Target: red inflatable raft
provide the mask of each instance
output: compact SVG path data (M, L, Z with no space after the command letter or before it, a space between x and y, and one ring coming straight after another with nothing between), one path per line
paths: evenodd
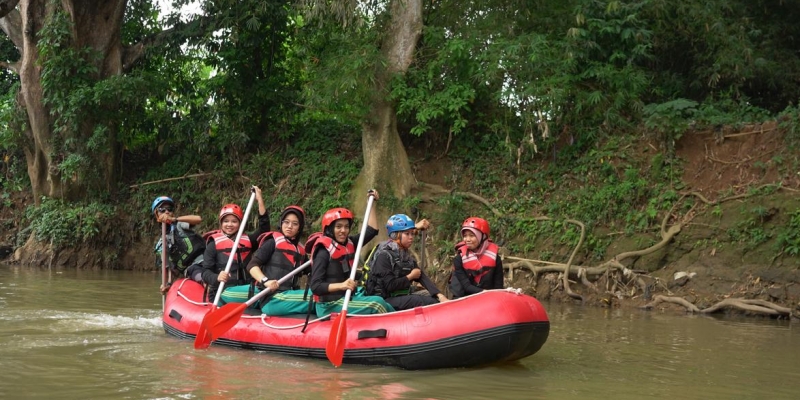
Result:
M549 333L549 320L541 304L535 298L509 290L491 290L453 301L391 313L364 316L347 315L347 338L343 363L393 366L409 369L468 367L491 363L517 360L535 354L546 341ZM325 349L332 326L330 318L312 319L303 333L304 316L273 317L262 315L244 315L238 323L213 343L217 344L289 355L326 359ZM166 298L163 316L163 325L167 333L180 338L194 339L203 318L210 309L210 304L202 302L203 287L195 282L183 279L173 284Z

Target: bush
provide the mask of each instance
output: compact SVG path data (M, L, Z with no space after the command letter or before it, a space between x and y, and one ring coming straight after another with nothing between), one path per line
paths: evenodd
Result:
M32 205L26 209L25 218L29 221L38 241L49 242L56 248L60 248L81 243L96 237L102 226L110 223L115 211L113 206L94 202L90 203L77 203L69 204L64 201L43 197L39 208Z

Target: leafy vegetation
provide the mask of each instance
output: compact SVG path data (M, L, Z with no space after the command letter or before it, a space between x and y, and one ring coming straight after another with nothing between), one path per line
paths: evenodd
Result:
M777 238L777 246L779 250L779 253L784 253L791 256L800 256L800 209L797 209L791 213L790 221L778 235Z
M113 206L96 202L88 203L68 203L62 200L43 198L40 206L31 206L27 208L24 218L30 223L38 241L49 243L57 248L76 245L96 239L103 229L113 221L116 211Z
M545 241L568 248L576 244L579 235L562 221L572 217L587 223L587 258L602 259L613 235L654 232L682 195L682 162L674 158L674 144L690 129L714 130L777 119L795 147L800 141L797 109L800 62L797 43L799 10L787 3L742 0L678 1L525 0L470 2L445 0L425 3L423 35L409 72L395 77L386 91L396 106L399 132L429 157L447 155L454 165L443 181L450 187L482 194L507 216L489 217L495 237L515 251L539 250L543 259L558 259L552 249L533 249L531 243ZM376 68L383 64L379 51L390 2L367 2L349 14L354 19L311 19L316 1L200 1L202 16L188 22L178 13L163 16L157 2L130 0L120 36L127 47L170 30L179 33L153 47L123 75L97 80L97 51L76 47L67 13L57 11L38 33L44 102L52 110L53 156L63 179L94 179L103 169L102 155L120 154L121 175L112 188L95 187L73 205L43 198L41 211L28 211L29 218L52 243L68 243L64 227L48 219L91 221L87 213L100 211L100 201L129 200L120 212L146 216L151 198L165 193L177 198L182 211L211 216L220 203L245 201L249 184L262 185L272 214L287 204L302 204L312 220L329 207L350 203L349 191L362 166L360 132L376 88L370 86ZM0 200L10 203L11 193L23 190L24 152L30 145L16 76L4 74L1 89L11 89L0 104L0 153L3 157ZM732 239L755 246L776 238L785 254L792 254L797 238L790 233L763 230L764 211L756 208L742 213L743 222L727 231ZM466 214L484 212L455 194L437 200L445 212L437 217L440 231L455 232ZM777 155L771 160L786 176L800 169L798 157ZM386 195L383 204L410 211L421 199L397 199ZM195 173L209 173L202 177L129 188L134 184ZM19 56L8 39L0 47L8 62ZM642 133L657 146L639 148ZM727 212L717 205L710 213L721 220ZM324 2L332 7L351 7L353 2ZM139 218L136 227L145 229L147 218ZM539 215L551 216L553 221L536 220Z

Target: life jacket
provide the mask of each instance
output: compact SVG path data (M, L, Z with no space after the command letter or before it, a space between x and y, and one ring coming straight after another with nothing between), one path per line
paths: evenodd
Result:
M379 244L373 248L364 265L362 273L362 282L365 288L366 295L377 295L386 298L410 294L410 288L397 291L390 293L386 293L383 283L373 276L371 278L371 264L374 263L375 258L382 253L388 254L391 259L391 264L392 274L395 278L408 275L415 268L415 263L413 259L402 260L398 251L394 251L389 245L393 241L390 239Z
M301 265L305 261L306 251L302 244L295 245L280 232L267 232L260 235L258 239L259 247L266 241L271 238L275 241L275 249L270 259L266 261L264 273L269 279L279 280ZM278 291L283 291L295 289L299 289L299 274L294 276L292 280L285 282L281 284Z
M483 278L496 267L496 260L499 249L497 245L490 241L480 256L469 250L467 245L463 242L456 244L455 248L460 256L464 269L472 283L476 286L483 288L487 283L483 282Z
M327 268L325 272L325 281L328 283L338 283L349 279L350 272L353 265L355 253L355 246L349 238L346 245L342 245L338 243L331 238L323 235L318 238L313 245L312 257L319 247L320 248L327 250L330 256ZM320 296L314 295L315 302L328 302L337 300L344 297L344 293L338 292ZM312 264L312 268L317 267Z
M173 233L174 237L174 242L169 254L170 258L182 273L188 266L200 261L196 258L203 255L205 248L205 242L202 237L190 229L182 229L179 222L174 227Z
M235 256L230 268L231 280L225 285L229 286L245 284L249 282L248 275L244 270L246 264L245 263L252 250L252 246L249 236L243 234L240 238ZM216 253L215 272L219 272L224 271L233 248L234 240L226 235L220 229L204 233L203 237L207 242L212 239L215 241Z
M183 274L187 267L193 264L202 262L202 258L205 248L205 242L202 237L190 229L183 229L180 223L176 223L171 226L167 239L169 267L176 269L178 273ZM160 239L155 248L155 252L158 257L158 261L160 264L162 245Z

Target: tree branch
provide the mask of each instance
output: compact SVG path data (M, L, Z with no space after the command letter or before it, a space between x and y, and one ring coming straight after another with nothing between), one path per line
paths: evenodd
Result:
M21 55L23 52L22 27L21 15L18 10L14 9L19 0L0 0L0 14L3 18L0 18L0 28L4 31L20 53ZM13 2L13 7L9 10L5 10L4 7Z
M0 0L0 18L4 18L5 17L15 9L19 2L19 0Z
M181 22L170 28L145 38L139 42L125 48L122 55L122 66L124 71L128 72L145 53L150 48L163 46L169 43L181 43L188 39L201 37L206 34L216 29L217 22L221 19L219 15L213 15L209 16L200 16L186 23Z
M10 63L2 61L0 61L0 67L2 67L14 72L14 73L19 74L19 69L20 63L18 62Z
M169 178L158 180L146 182L139 184L130 185L129 188L136 188L147 185L166 182L198 177L204 176L211 175L211 173L196 173L198 174L183 175L185 176Z

